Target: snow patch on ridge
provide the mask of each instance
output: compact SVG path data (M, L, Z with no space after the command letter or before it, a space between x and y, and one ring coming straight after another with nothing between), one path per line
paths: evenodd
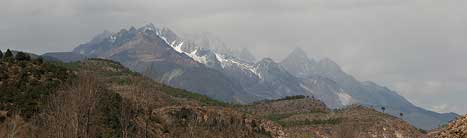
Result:
M110 37L110 42L113 43L116 41L116 36L112 35Z
M174 50L178 52L186 55L190 57L194 60L198 62L203 64L207 64L207 57L205 56L198 56L197 54L198 50L197 49L190 53L186 52L182 50L182 47L184 43L183 41L179 42L176 41L176 40L169 43L168 41L165 37L158 35L159 37L165 41L165 43L172 47Z
M314 94L314 91L302 83L300 83L300 87L301 87L306 90L312 94Z
M192 52L189 53L182 50L182 46L184 45L184 41L179 41L175 40L171 42L167 41L169 40L160 34L162 34L160 30L161 29L156 29L156 35L161 38L164 42L170 46L176 51L180 53L184 54L190 57L194 60L198 62L203 64L207 64L208 60L207 55L205 55L199 56L198 54L199 48L198 48ZM241 68L241 69L251 73L261 79L263 79L261 75L257 70L254 65L248 64L231 57L228 57L224 55L214 52L215 55L217 60L221 63L221 67L224 68L229 65L236 65Z
M341 102L341 104L345 106L347 105L351 105L353 102L352 98L353 99L349 94L341 92L340 92L336 94L338 95L338 97Z
M206 56L198 56L197 53L198 49L194 50L193 52L189 53L184 53L186 54L196 61L197 61L203 64L207 64L208 63L207 58ZM181 44L183 44L182 42ZM180 45L179 47L181 47Z
M242 69L249 72L253 74L261 79L262 79L261 73L257 72L256 68L252 65L245 63L240 62L242 61L237 61L236 59L227 57L227 56L221 54L215 53L217 60L220 61L222 69L223 68L224 68L230 64L232 65L236 65Z

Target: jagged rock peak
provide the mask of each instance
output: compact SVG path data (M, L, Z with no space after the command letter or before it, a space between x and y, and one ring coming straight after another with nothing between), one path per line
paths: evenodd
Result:
M264 58L258 63L262 64L260 63L267 64L275 64L274 60L270 58Z
M94 39L104 39L112 35L112 32L108 31L109 30L104 30L103 32L95 36Z
M263 58L262 60L256 63L257 70L258 69L268 69L266 70L273 69L277 69L282 71L283 70L282 66L277 63L272 59L270 58Z
M323 58L325 59L321 59L319 62L319 64L321 68L335 71L341 71L341 67L335 62L328 58Z
M282 62L285 63L285 62L301 64L314 64L317 62L313 59L309 58L307 54L302 48L298 47L293 50L292 51Z
M297 57L304 58L308 59L307 53L301 48L299 47L295 47L297 48L294 48L290 54L289 55L289 56L293 56Z

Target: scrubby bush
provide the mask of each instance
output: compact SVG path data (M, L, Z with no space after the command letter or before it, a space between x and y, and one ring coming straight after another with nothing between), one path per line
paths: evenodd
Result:
M8 48L7 51L6 51L4 56L7 57L13 57L13 54Z
M339 124L343 121L342 120L341 118L330 118L332 119L315 120L311 120L305 119L307 120L288 121L279 121L278 123L285 127L301 126L314 125L330 124L333 125Z
M22 52L18 52L15 57L16 60L21 61L27 61L31 60L31 58L29 54Z
M68 70L62 67L48 64L36 64L30 61L26 61L6 63L2 61L5 66L0 67L0 76L2 83L0 83L0 104L0 110L5 110L11 112L16 112L23 117L28 119L38 112L45 105L45 97L58 89L59 86L64 83L70 78L72 78Z
M8 60L12 59L13 58L13 54L8 48L3 57L3 59Z
M43 61L43 58L44 57L40 56L33 61L37 64L41 64L45 61Z

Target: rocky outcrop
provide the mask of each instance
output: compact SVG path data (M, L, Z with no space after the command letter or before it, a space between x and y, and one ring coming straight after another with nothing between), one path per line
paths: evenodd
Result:
M153 110L153 116L161 120L162 126L171 130L189 130L189 132L185 132L184 136L195 137L211 136L228 137L258 137L262 135L275 138L285 138L286 135L280 126L277 125L270 121L252 118L252 117L243 113L228 108L210 107L184 105L182 106L171 106ZM173 132L165 135L169 137L179 136L177 132ZM204 128L206 129L199 129Z
M440 130L431 134L431 137L438 138L466 138L467 136L467 115L462 117L461 117L455 121L450 123L449 123L447 127Z

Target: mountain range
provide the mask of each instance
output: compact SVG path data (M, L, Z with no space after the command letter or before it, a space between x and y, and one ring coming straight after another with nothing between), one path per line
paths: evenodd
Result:
M439 127L439 125L444 124L458 116L457 114L451 113L442 114L426 110L414 105L394 91L370 81L362 82L343 71L338 64L327 58L319 60L311 59L302 49L297 48L282 61L276 62L270 58L265 58L257 61L253 54L246 49L236 49L230 48L219 39L207 33L184 37L179 36L173 31L166 27L157 27L151 23L140 28L131 27L114 33L106 31L96 36L90 41L80 45L71 52L65 53L49 53L42 55L47 58L61 60L66 62L79 60L87 58L102 58L116 61L134 71L139 72L150 78L171 86L199 93L222 101L234 103L250 103L262 100L283 98L287 96L302 95L316 98L324 102L329 108L336 109L356 104L362 105L379 110L384 107L383 112L398 117L400 113L404 113L404 119L416 127L427 130Z

